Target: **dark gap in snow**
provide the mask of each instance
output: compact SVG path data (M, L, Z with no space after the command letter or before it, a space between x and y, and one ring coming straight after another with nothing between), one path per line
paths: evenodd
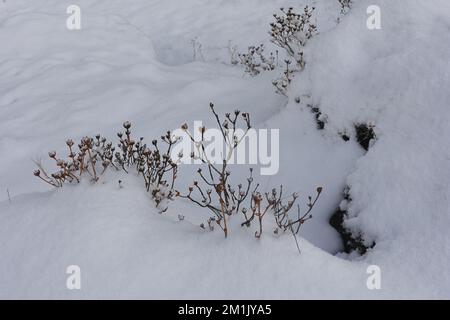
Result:
M329 220L329 224L338 232L342 240L343 245L345 253L350 253L355 251L359 253L360 255L364 255L367 251L369 249L374 247L376 243L374 241L371 245L367 246L364 244L364 240L361 234L354 236L352 232L344 227L344 221L347 214L346 209L348 205L352 200L350 196L349 187L346 187L343 193L343 200L340 205L333 214Z

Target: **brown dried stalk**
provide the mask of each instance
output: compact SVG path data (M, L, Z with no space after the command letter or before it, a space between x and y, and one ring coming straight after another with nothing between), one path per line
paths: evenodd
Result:
M201 168L197 171L201 182L195 180L192 185L188 188L188 193L184 195L177 191L176 196L187 199L203 208L211 210L215 215L213 220L223 231L226 238L228 234L227 217L239 211L240 206L247 197L253 180L252 169L250 169L250 174L247 180L245 189L242 184L238 184L237 189L233 188L228 181L231 173L227 168L230 160L233 155L235 150L245 137L251 127L250 120L250 115L236 110L232 116L229 112L225 115L226 119L222 122L219 117L214 108L214 104L210 102L210 108L220 129L224 142L226 143L228 152L221 164L214 164L208 157L205 151L205 127L200 128L201 137L200 141L196 141L193 136L188 130L188 126L185 124L181 127L188 135L196 147L198 153L192 152L191 157L199 160L207 166L207 171L206 176ZM242 137L236 136L237 122L240 115L246 125L246 130Z

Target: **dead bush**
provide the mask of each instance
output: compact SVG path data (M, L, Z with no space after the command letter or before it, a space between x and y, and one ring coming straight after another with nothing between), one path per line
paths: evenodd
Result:
M116 149L111 142L99 134L94 137L83 137L76 146L72 138L66 141L68 153L66 158L58 157L55 151L49 152L49 156L55 163L58 170L50 174L44 168L41 161L35 161L38 169L34 171L34 175L53 187L61 187L66 183L79 183L84 175L88 175L92 182L97 182L109 167L117 170L122 170L127 173L133 167L145 182L146 191L150 192L158 207L163 200L171 200L173 196L173 190L176 177L178 164L171 159L170 154L172 146L176 143L176 139L172 136L169 130L161 139L168 147L163 152L158 146L157 140L152 141L153 148L144 143L142 137L136 140L131 136L131 123L127 121L123 123L124 132L118 132L119 142Z

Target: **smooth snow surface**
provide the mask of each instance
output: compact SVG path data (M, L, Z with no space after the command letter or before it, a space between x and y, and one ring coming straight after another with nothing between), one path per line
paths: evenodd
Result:
M443 0L377 0L382 11L382 30L370 31L366 28L366 9L373 1L355 0L352 10L337 23L340 8L337 0L310 1L272 0L116 0L76 1L82 11L82 30L66 30L66 8L73 2L57 0L8 0L0 3L0 201L0 298L411 298L450 298L450 212L449 208L450 180L450 2ZM167 212L159 215L136 175L109 172L94 186L88 180L53 191L33 176L33 159L42 158L48 166L47 151L64 152L64 140L101 133L113 140L123 121L132 121L134 134L150 140L197 119L213 125L208 106L212 100L221 114L238 108L251 113L255 127L280 129L280 172L274 176L257 177L265 191L282 183L288 192L300 192L301 202L319 186L325 188L311 222L302 226L299 255L291 235L272 236L269 223L261 240L253 238L254 230L241 229L236 224L225 241L221 232L205 232L197 226L210 215L184 201L173 202ZM317 7L315 17L320 32L307 44L306 69L293 80L288 99L276 94L271 83L281 72L281 67L253 78L243 75L244 68L230 64L229 45L236 45L242 53L248 45L264 43L268 51L275 50L267 33L272 16L282 5L300 9L307 3ZM348 184L351 197L345 226L362 236L367 244L377 243L365 256L336 254L342 250L340 236L327 222L342 199L342 192ZM377 137L367 154L355 141L353 125L361 122L374 124ZM66 289L66 268L70 265L81 266L82 290ZM381 290L366 289L367 267L374 263L382 269ZM191 181L196 169L185 165L176 186L183 191ZM318 131L309 104L318 106L327 119L325 130ZM235 180L239 180L247 168L234 167ZM346 143L338 134L346 131L352 138ZM194 53L192 39L202 47ZM186 220L178 221L178 214L184 215Z

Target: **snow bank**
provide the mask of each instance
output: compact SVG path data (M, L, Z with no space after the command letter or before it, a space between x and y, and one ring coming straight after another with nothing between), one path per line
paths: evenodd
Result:
M428 289L430 296L448 296L450 289L450 278L445 271L450 263L450 236L446 230L450 224L449 196L450 169L449 111L450 95L450 69L449 22L450 4L446 1L410 1L406 2L378 1L382 14L382 30L370 31L365 26L366 9L371 1L358 1L352 10L334 30L323 34L312 43L312 60L307 71L308 76L296 82L297 88L311 94L314 101L328 117L327 130L330 135L345 129L350 133L354 124L359 122L375 124L378 138L374 145L364 157L360 158L347 181L352 199L345 225L357 235L361 231L368 245L374 240L377 245L365 260L379 265L391 282L418 288L424 294ZM399 274L403 274L404 279L399 280Z
M276 239L269 233L259 241L255 240L252 231L235 227L226 241L220 232L206 232L187 220L202 214L196 209L184 208L183 213L187 218L180 222L175 212L162 215L157 214L136 177L126 175L120 190L114 175L110 175L101 183L94 186L85 184L40 194L26 195L14 198L12 206L5 202L1 204L0 240L2 257L0 265L0 298L201 298L205 299L220 298L236 299L253 298L268 298L359 297L359 292L372 293L365 289L366 267L364 263L353 263L334 257L302 240L300 244L303 251L299 256L293 238L288 235ZM81 269L81 290L67 290L65 269L70 265L78 265Z

